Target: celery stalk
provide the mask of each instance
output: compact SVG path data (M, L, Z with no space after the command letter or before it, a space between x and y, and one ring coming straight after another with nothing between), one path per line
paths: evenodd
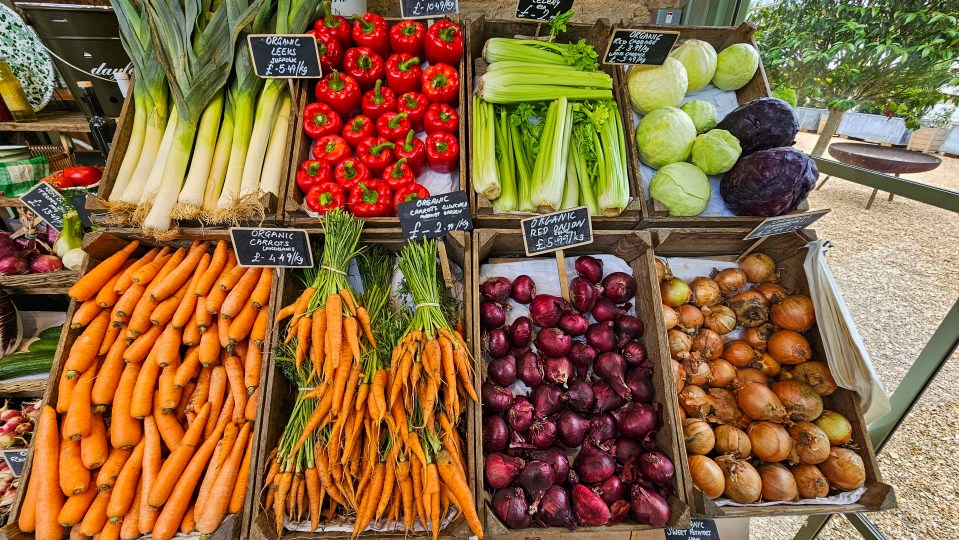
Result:
M473 149L473 186L475 191L494 201L502 193L497 169L496 154L495 126L496 120L493 105L474 96L473 101L474 118L472 139Z
M515 171L514 155L512 150L511 133L507 112L504 106L500 112L499 119L495 125L494 134L495 132L497 168L501 189L500 195L492 201L493 207L499 212L508 212L517 210L517 189Z
M550 104L537 158L533 169L532 182L532 203L540 213L554 212L561 208L565 190L566 164L572 128L572 107L566 98L562 97Z
M516 179L517 187L518 209L524 212L531 212L535 211L535 207L531 204L531 183L532 169L527 158L527 154L522 142L519 128L511 122L510 127L510 137L512 149L516 166Z
M614 101L606 102L606 108L610 112L610 116L598 132L603 148L603 154L607 167L607 176L605 184L598 185L598 202L603 214L608 217L614 217L620 215L629 202L629 187L626 163L625 140L622 121Z

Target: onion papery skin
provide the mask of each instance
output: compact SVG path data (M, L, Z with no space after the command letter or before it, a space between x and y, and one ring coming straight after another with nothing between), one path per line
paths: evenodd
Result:
M779 298L773 302L770 311L770 316L773 323L782 328L801 332L805 331L812 327L815 322L815 316L813 304L810 298L804 295L792 295Z
M667 337L671 355L675 358L681 353L689 352L691 350L693 341L691 337L683 331L675 329L667 331Z
M732 455L740 459L745 459L749 457L752 451L752 445L749 436L742 430L732 425L724 424L716 427L714 431L715 441L715 450L720 454L724 454Z
M728 268L714 272L713 279L717 284L723 296L731 296L743 291L747 283L748 279L745 273L740 268Z
M693 337L692 349L702 354L703 358L710 360L721 357L724 349L724 344L720 335L708 329L702 329Z
M714 459L723 472L725 483L724 495L734 501L740 503L745 504L757 502L761 496L761 478L753 466L744 460L739 460L730 456L721 456Z
M679 324L679 316L675 309L665 304L662 304L662 308L664 320L664 325L666 330L669 330L675 327Z
M714 433L712 429L707 422L694 418L687 418L683 423L683 430L685 446L688 453L693 454L705 455L712 451L715 446L716 441Z
M791 378L805 382L814 388L819 395L824 396L828 396L835 392L839 388L829 369L828 365L824 362L818 361L808 361L796 366L791 373Z
M720 305L715 305L701 308L704 318L704 326L720 335L724 335L734 330L737 324L736 313L726 306Z
M832 447L828 458L818 466L832 488L842 491L849 491L857 489L865 483L866 475L862 458L850 449L839 447Z
M808 342L803 335L795 331L783 329L776 332L771 335L767 343L767 352L776 360L782 364L791 365L795 365L800 364L812 358L812 350Z
M801 463L812 464L817 464L821 463L827 459L830 451L830 443L828 438L821 428L811 422L805 421L800 421L789 427L788 431L793 441L796 453Z
M852 426L848 419L844 416L837 412L829 410L823 410L822 415L813 422L826 434L831 445L835 445L839 446L848 444L851 440L852 432Z
M687 376L687 383L698 386L706 385L709 381L711 375L709 363L703 361L700 355L694 352L688 354L682 363Z
M782 365L771 356L765 353L761 353L759 358L756 359L750 363L750 367L754 368L759 370L769 377L774 377L780 374L782 370Z
M763 500L768 502L775 501L793 501L798 499L798 488L794 477L790 470L781 464L777 463L766 463L758 467L757 471L762 481L762 494Z
M765 298L757 292L753 291L745 291L731 297L727 301L727 305L736 314L737 320L742 326L749 327L753 327L761 325L769 320L769 305Z
M761 354L750 346L749 344L742 340L734 340L725 344L723 351L722 357L734 366L740 368L749 366L753 362L760 358Z
M754 327L745 328L743 334L742 339L759 352L766 352L769 338L777 329L772 323L767 322Z
M679 394L679 400L680 406L690 417L704 417L711 412L712 408L713 398L706 393L702 388L692 385L686 385Z
M793 442L787 431L782 425L771 422L760 421L751 423L747 431L752 448L752 455L761 460L769 462L777 462L785 460L789 457L793 449Z
M674 277L663 281L660 285L661 299L664 304L674 308L686 303L690 300L691 291L687 283L679 278Z
M768 387L768 376L764 374L761 370L754 368L742 368L737 370L737 377L734 381L732 386L737 389L750 382L754 382Z
M776 283L761 283L752 287L753 290L761 294L771 303L777 302L791 293L782 286Z
M688 283L691 291L690 303L699 308L715 305L722 299L722 294L717 283L711 279L706 277L697 277Z
M744 385L736 391L737 402L740 408L745 414L754 419L775 422L784 422L787 418L786 410L779 398L770 388L754 382L750 382Z
M657 257L654 261L657 277L657 282L661 282L668 278L672 277L671 271L665 261Z
M828 496L829 492L829 486L828 481L816 465L804 464L799 464L791 467L791 471L797 484L799 496L804 499L809 499L822 498Z
M739 264L740 269L745 273L749 282L756 283L774 282L778 281L778 274L775 262L772 258L762 253L753 253L746 256Z
M709 457L702 455L690 455L688 458L688 464L693 483L699 489L710 499L714 499L722 495L725 489L725 481L722 469Z
M810 385L797 380L783 380L771 384L770 388L781 401L792 421L813 421L822 414L823 408L822 399Z
M709 386L716 388L725 388L731 384L735 378L737 373L735 366L726 360L720 358L709 362L710 377L708 382Z
M693 334L703 326L704 322L704 316L701 310L691 304L683 304L675 309L679 319L678 327L688 333Z
M708 393L713 399L713 413L719 421L728 424L732 424L737 426L746 425L751 421L739 408L735 395L730 390L723 388L711 388Z

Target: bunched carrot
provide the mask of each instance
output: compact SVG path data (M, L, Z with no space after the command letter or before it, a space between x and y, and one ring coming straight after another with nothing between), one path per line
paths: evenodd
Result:
M95 296L115 274L121 269L123 265L139 246L139 241L134 240L121 250L106 259L88 272L75 283L67 292L70 297L80 301L85 301Z

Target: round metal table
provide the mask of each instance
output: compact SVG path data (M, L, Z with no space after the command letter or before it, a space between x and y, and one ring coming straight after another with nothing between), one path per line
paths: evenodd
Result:
M863 143L833 143L828 148L829 155L843 163L882 173L898 176L903 173L916 173L934 170L942 163L940 158L920 152L893 147L888 147ZM874 189L865 208L870 210L879 190ZM831 176L827 176L815 190L821 189ZM890 193L888 200L893 201L893 194Z

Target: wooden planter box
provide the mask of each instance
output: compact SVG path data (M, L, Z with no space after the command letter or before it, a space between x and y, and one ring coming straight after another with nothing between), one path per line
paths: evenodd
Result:
M634 303L637 317L644 322L646 330L641 340L646 346L650 360L654 363L653 382L655 393L654 401L662 405L662 425L656 434L656 447L674 462L676 473L671 484L676 494L668 499L671 511L668 528L689 528L690 511L687 502L693 494L687 468L681 466L685 461L682 436L665 332L654 331L663 327L661 303L656 285L656 277L649 233L642 231L596 231L593 237L594 243L564 250L567 258L585 254L611 254L623 259L631 268L637 283L637 291ZM522 531L508 528L495 514L490 506L492 494L483 489L483 475L477 474L478 490L484 500L486 537L505 536L531 539L536 538L578 536L628 540L633 532L656 528L636 523L630 518L616 525L597 527L577 527L573 533L562 527L542 528L535 524ZM480 266L489 262L509 262L526 260L522 233L509 230L480 230L474 236L473 277L479 282ZM487 362L482 353L479 325L473 325L474 356L483 359L481 368L485 371ZM483 471L484 459L481 444L476 447L474 468L478 471ZM479 319L479 301L473 304L473 321ZM553 253L538 257L552 259Z
M475 93L475 83L486 70L486 63L482 56L483 47L488 39L496 37L514 37L521 36L532 37L549 36L549 24L544 22L509 20L487 20L484 15L467 21L468 31L463 32L466 38L465 47L469 55L467 82L468 86L467 95L470 100ZM631 154L627 153L627 172L629 184L630 202L618 217L593 216L592 221L594 229L636 229L646 212L646 204L638 169L631 165ZM471 193L474 203L474 222L476 227L497 228L519 228L520 220L537 214L525 213L495 213L491 201L480 193ZM605 51L612 27L607 19L599 19L592 25L577 23L567 24L567 31L559 34L556 41L562 43L584 39L601 54ZM613 91L624 127L628 133L632 132L631 111L626 93ZM603 70L613 77L615 90L617 82L617 66L604 66ZM471 138L473 116L472 105L470 101L469 120ZM472 155L469 156L469 168L473 170ZM627 133L626 145L631 146L630 137Z
M308 104L316 101L315 96L316 79L301 80L297 93L293 97L295 124L291 129L292 135L289 169L283 201L283 211L285 222L295 226L319 226L319 219L310 216L304 208L304 194L297 185L295 179L301 163L311 158L310 151L314 140L303 131L303 110ZM457 68L460 75L459 102L458 110L460 115L459 134L460 153L458 170L459 180L457 189L462 190L468 189L469 170L468 165L467 111L469 100L469 95L466 90L466 51ZM365 228L389 228L396 229L400 227L398 217L362 218L365 223ZM455 15L445 17L463 27L464 47L467 35L466 28L468 21ZM385 18L390 26L402 20L398 18ZM344 125L349 118L343 118Z
M258 423L256 462L251 477L253 484L251 492L258 495L254 498L249 532L243 538L277 540L273 513L263 509L268 487L264 485L268 454L277 444L289 420L296 391L273 361L264 364L263 375L265 379L261 400L265 407L262 412L263 421ZM444 238L448 259L463 268L464 293L463 306L474 306L473 292L476 287L472 270L471 234L457 231ZM479 405L470 401L464 412L464 448L473 449L480 447ZM382 245L392 250L399 250L406 244L398 229L377 229L363 232L361 243ZM285 305L293 301L305 288L297 275L287 271L277 282L278 305ZM440 538L466 540L472 533L464 518L460 515L438 534ZM282 540L295 540L313 538L348 538L351 533L334 531L294 532L284 530ZM401 531L394 533L363 532L361 537L394 538L416 537L425 539L429 534L422 532L406 534ZM469 485L475 495L482 475L480 470L470 467L467 471ZM463 314L464 338L469 342L471 338L472 312L468 310ZM321 241L322 233L319 229L309 230L314 242ZM281 337L279 330L270 334L272 347ZM474 374L474 386L479 394L479 369ZM471 461L476 456L468 456Z
M134 256L140 256L156 243L148 239L116 230L108 231L104 230L88 234L84 239L84 249L89 254L79 273L81 276L111 255L123 248L131 240L140 239L142 244ZM42 397L43 405L55 406L58 399L59 382L64 375L63 371L64 365L74 342L82 333L85 328L71 329L69 324L81 303L71 299L66 315L65 322L46 389ZM11 540L32 540L35 534L21 532L16 524L30 479L30 474L35 448L31 444L15 500L11 508L7 525L0 529L0 535ZM248 516L254 503L253 479L250 478L243 510L239 513L227 515L220 527L210 536L211 540L230 540L247 537ZM193 240L211 241L230 240L227 231L202 231L182 230L178 239L164 244L173 247L189 247ZM268 328L272 326L276 307L275 294L271 294L270 306L263 308L269 310ZM265 402L261 397L258 404L257 420L253 433L258 429ZM264 362L271 362L271 353L264 350ZM265 372L261 376L260 387L266 382ZM58 421L62 421L62 415L58 414ZM251 459L256 459L255 449Z
M846 417L852 425L852 440L856 447L852 448L863 460L866 473L865 492L857 503L849 505L821 505L719 506L694 487L695 496L691 503L696 517L767 517L772 516L866 512L897 508L893 487L883 482L856 392L841 388L832 394L823 398L824 408L836 411ZM756 240L742 241L749 229L710 230L694 229L664 229L651 231L656 257L688 257L712 259L730 262L755 245ZM810 288L802 265L807 252L806 243L814 237L812 231L801 231L769 237L754 251L768 255L775 260L780 272L780 284L790 290L807 295ZM820 334L815 328L805 333L817 359L825 359ZM681 464L688 471L685 456ZM684 457L686 452L684 444L680 449Z

